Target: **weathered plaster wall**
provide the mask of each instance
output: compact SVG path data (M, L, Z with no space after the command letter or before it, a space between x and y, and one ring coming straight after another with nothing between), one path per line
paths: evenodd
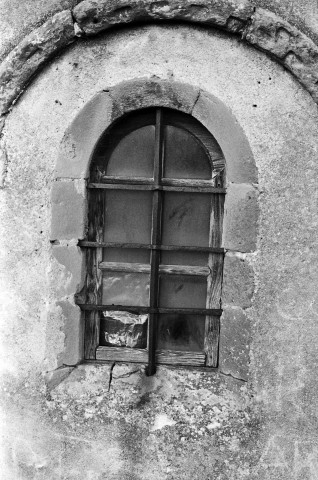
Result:
M6 398L5 441L3 446L5 479L13 479L172 479L316 479L318 474L316 386L317 368L317 295L314 287L318 269L315 231L318 221L315 181L317 174L317 107L308 93L284 70L261 53L215 31L182 26L152 26L121 31L77 44L45 68L18 102L7 119L3 139L7 162L1 197L1 236L4 274L1 294L3 301L2 327L4 343L2 367L8 377L3 390ZM125 80L152 76L192 84L216 96L231 109L248 138L259 172L261 218L258 251L249 257L257 272L257 290L253 306L248 312L253 334L250 377L247 383L225 375L161 368L155 377L146 378L140 366L99 366L85 365L59 369L57 374L48 373L61 366L65 342L64 319L55 301L72 281L70 273L53 260L49 241L50 219L50 192L60 143L65 131L80 109L98 92ZM83 183L74 182L74 188L83 193ZM70 240L77 256L76 239ZM239 333L239 317L233 327Z
M82 0L51 0L48 2L41 0L25 0L21 2L18 0L0 0L0 6L1 10L0 25L2 35L0 43L0 58L2 58L19 42L36 27L42 24L50 15L63 10L72 8ZM316 0L253 0L251 3L257 7L268 9L275 13L299 28L310 37L317 41L318 37L318 8ZM243 2L236 0L232 4L239 4Z

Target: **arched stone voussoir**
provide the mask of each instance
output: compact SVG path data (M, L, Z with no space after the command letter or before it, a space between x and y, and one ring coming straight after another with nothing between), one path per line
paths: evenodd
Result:
M142 22L163 21L183 21L211 27L216 27L241 36L242 40L267 53L290 71L311 94L318 103L318 47L313 41L295 27L272 12L261 8L256 8L250 1L220 0L212 0L195 3L191 0L136 0L132 2L125 0L85 0L74 8L73 15L80 28L88 35L95 35L116 25Z
M150 79L142 78L123 82L110 89L109 92L113 102L112 121L124 114L138 109L157 106L171 108L179 110L185 113L191 113L200 95L200 90L191 85L177 82L171 82L154 77Z
M316 103L318 103L318 48L316 44L302 32L272 12L257 7L247 28L244 33L245 40L251 45L267 53L292 73L305 88L309 91Z
M76 38L71 11L65 10L54 15L40 27L36 29L23 39L9 54L4 60L0 66L0 115L6 114L11 106L28 84L31 79L48 60L53 57L63 48L73 42Z
M103 31L115 25L137 22L144 22L165 20L186 21L205 25L222 27L234 32L241 32L244 28L254 12L254 7L249 1L245 0L238 2L231 0L211 0L199 2L193 2L193 0L137 0L133 1L123 0L85 0L74 8L73 15L80 28L84 31L86 35L94 35Z
M123 115L132 111L149 107L158 106L176 109L186 113L191 113L200 93L199 89L187 84L166 81L155 78L151 79L144 78L123 82L96 94L77 115L66 131L61 144L55 174L57 179L62 178L80 179L87 178L89 169L90 159L96 144L103 133L111 123Z
M210 0L203 2L193 2L193 0L135 0L131 2L127 0L83 0L72 11L66 10L56 14L26 37L13 49L0 66L0 115L5 115L16 100L44 64L71 43L83 35L89 37L114 27L129 24L147 23L164 21L187 22L208 27L216 27L228 32L239 35L242 41L268 54L292 73L309 92L318 104L318 46L302 32L272 12L259 8L255 8L249 0Z
M157 106L174 109L191 115L203 124L217 140L225 156L227 164L227 177L229 182L236 183L258 183L258 176L254 158L247 139L243 130L230 110L225 104L212 95L194 86L184 83L153 78L138 78L120 83L96 94L82 109L74 119L66 131L61 144L55 173L56 178L83 179L88 178L90 162L95 146L101 136L111 124L125 114L140 109Z

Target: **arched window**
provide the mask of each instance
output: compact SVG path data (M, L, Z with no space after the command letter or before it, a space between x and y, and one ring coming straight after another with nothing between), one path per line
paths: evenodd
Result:
M86 284L79 303L85 312L85 360L148 362L148 375L155 373L155 364L191 365L204 367L217 367L218 357L219 319L222 311L220 303L224 252L221 246L224 197L224 159L221 149L211 134L193 117L170 109L154 108L130 113L112 125L100 139L93 155L88 188L88 227L87 238L79 244L87 250Z

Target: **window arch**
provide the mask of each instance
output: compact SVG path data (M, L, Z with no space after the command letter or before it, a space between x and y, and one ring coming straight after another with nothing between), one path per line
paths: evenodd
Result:
M221 313L221 288L224 252L221 246L224 197L224 159L221 149L211 134L194 117L166 108L153 108L132 112L113 124L102 136L95 149L92 160L88 188L88 237L79 244L87 250L87 270L84 300L80 305L85 312L85 359L148 362L148 374L153 374L157 363L217 367L218 358L219 320Z

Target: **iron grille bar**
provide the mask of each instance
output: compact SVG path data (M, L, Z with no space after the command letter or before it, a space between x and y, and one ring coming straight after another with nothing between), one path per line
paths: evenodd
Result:
M86 311L90 311L94 310L99 311L126 311L132 313L136 313L140 314L144 313L155 314L171 314L176 313L186 315L204 315L221 316L222 312L222 309L211 309L189 308L185 309L179 308L169 308L136 306L112 305L103 304L103 305L90 304L77 302L77 304L82 310Z
M78 244L79 247L92 248L107 248L138 249L170 251L182 251L197 252L220 253L225 253L225 249L216 247L206 247L188 246L166 245L139 244L133 243L127 243L105 242L93 242L84 240L80 240Z
M193 186L189 185L179 186L170 186L151 184L136 184L114 183L89 183L88 186L89 189L97 189L120 190L135 190L140 191L144 190L149 191L164 191L179 192L200 193L204 193L225 194L227 189L215 187L209 186Z
M162 110L158 108L156 112L155 143L154 170L154 185L156 188L153 193L152 216L152 222L151 243L158 245L161 241L161 227L162 205L162 193L159 188L162 175L163 163L162 151L163 135ZM160 252L157 250L151 250L150 264L151 264L149 301L150 307L154 310L158 307L159 273ZM150 376L156 372L156 362L155 355L156 341L157 315L154 311L149 314L148 337L148 363L147 374Z

